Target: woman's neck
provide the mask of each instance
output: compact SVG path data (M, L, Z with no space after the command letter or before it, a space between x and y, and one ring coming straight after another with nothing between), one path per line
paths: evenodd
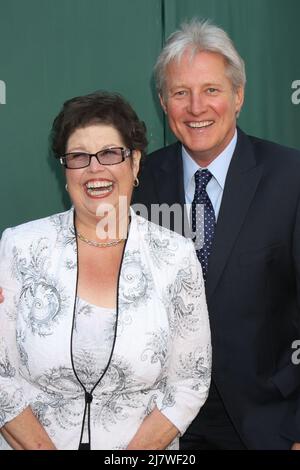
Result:
M76 230L80 235L89 240L97 242L106 242L124 239L127 237L128 228L129 220L129 213L123 215L123 217L118 217L113 214L109 214L104 217L94 217L93 219L80 214L75 211L75 224Z

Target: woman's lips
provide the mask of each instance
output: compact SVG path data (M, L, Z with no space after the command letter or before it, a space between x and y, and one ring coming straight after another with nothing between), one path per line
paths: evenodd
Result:
M110 194L113 190L114 185L112 181L106 180L89 180L84 184L84 188L86 193L89 197L98 199L99 198L103 198Z

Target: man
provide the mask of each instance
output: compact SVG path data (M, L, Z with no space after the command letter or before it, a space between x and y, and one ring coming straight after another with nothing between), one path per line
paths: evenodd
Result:
M182 439L182 449L300 449L300 368L292 360L294 342L300 338L299 316L300 272L300 152L249 136L236 127L236 120L243 104L245 80L244 64L226 33L214 25L194 20L170 36L158 59L155 70L160 101L172 130L179 142L157 151L147 157L134 202L145 204L150 212L152 204L191 204L191 212L186 211L192 230L197 236L201 219L204 233L204 245L196 249L206 283L206 292L212 332L213 358L213 373L210 393L206 403ZM201 218L197 210L198 204L205 208Z

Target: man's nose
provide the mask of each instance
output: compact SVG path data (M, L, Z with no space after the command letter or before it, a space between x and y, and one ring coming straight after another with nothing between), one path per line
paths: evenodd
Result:
M204 96L199 93L195 93L190 96L188 111L192 114L194 115L198 115L202 113L206 110L206 102Z

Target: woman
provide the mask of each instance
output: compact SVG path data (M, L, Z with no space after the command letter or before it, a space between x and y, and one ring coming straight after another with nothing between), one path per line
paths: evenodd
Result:
M178 436L184 432L206 399L210 382L211 354L209 325L201 270L191 241L157 226L136 215L129 207L133 186L137 185L140 160L146 146L145 128L132 109L118 94L96 93L68 100L54 122L52 134L53 150L65 168L66 184L73 206L69 211L8 229L3 233L0 249L0 281L6 300L0 307L0 425L2 433L2 448L27 449L160 449L178 447Z

